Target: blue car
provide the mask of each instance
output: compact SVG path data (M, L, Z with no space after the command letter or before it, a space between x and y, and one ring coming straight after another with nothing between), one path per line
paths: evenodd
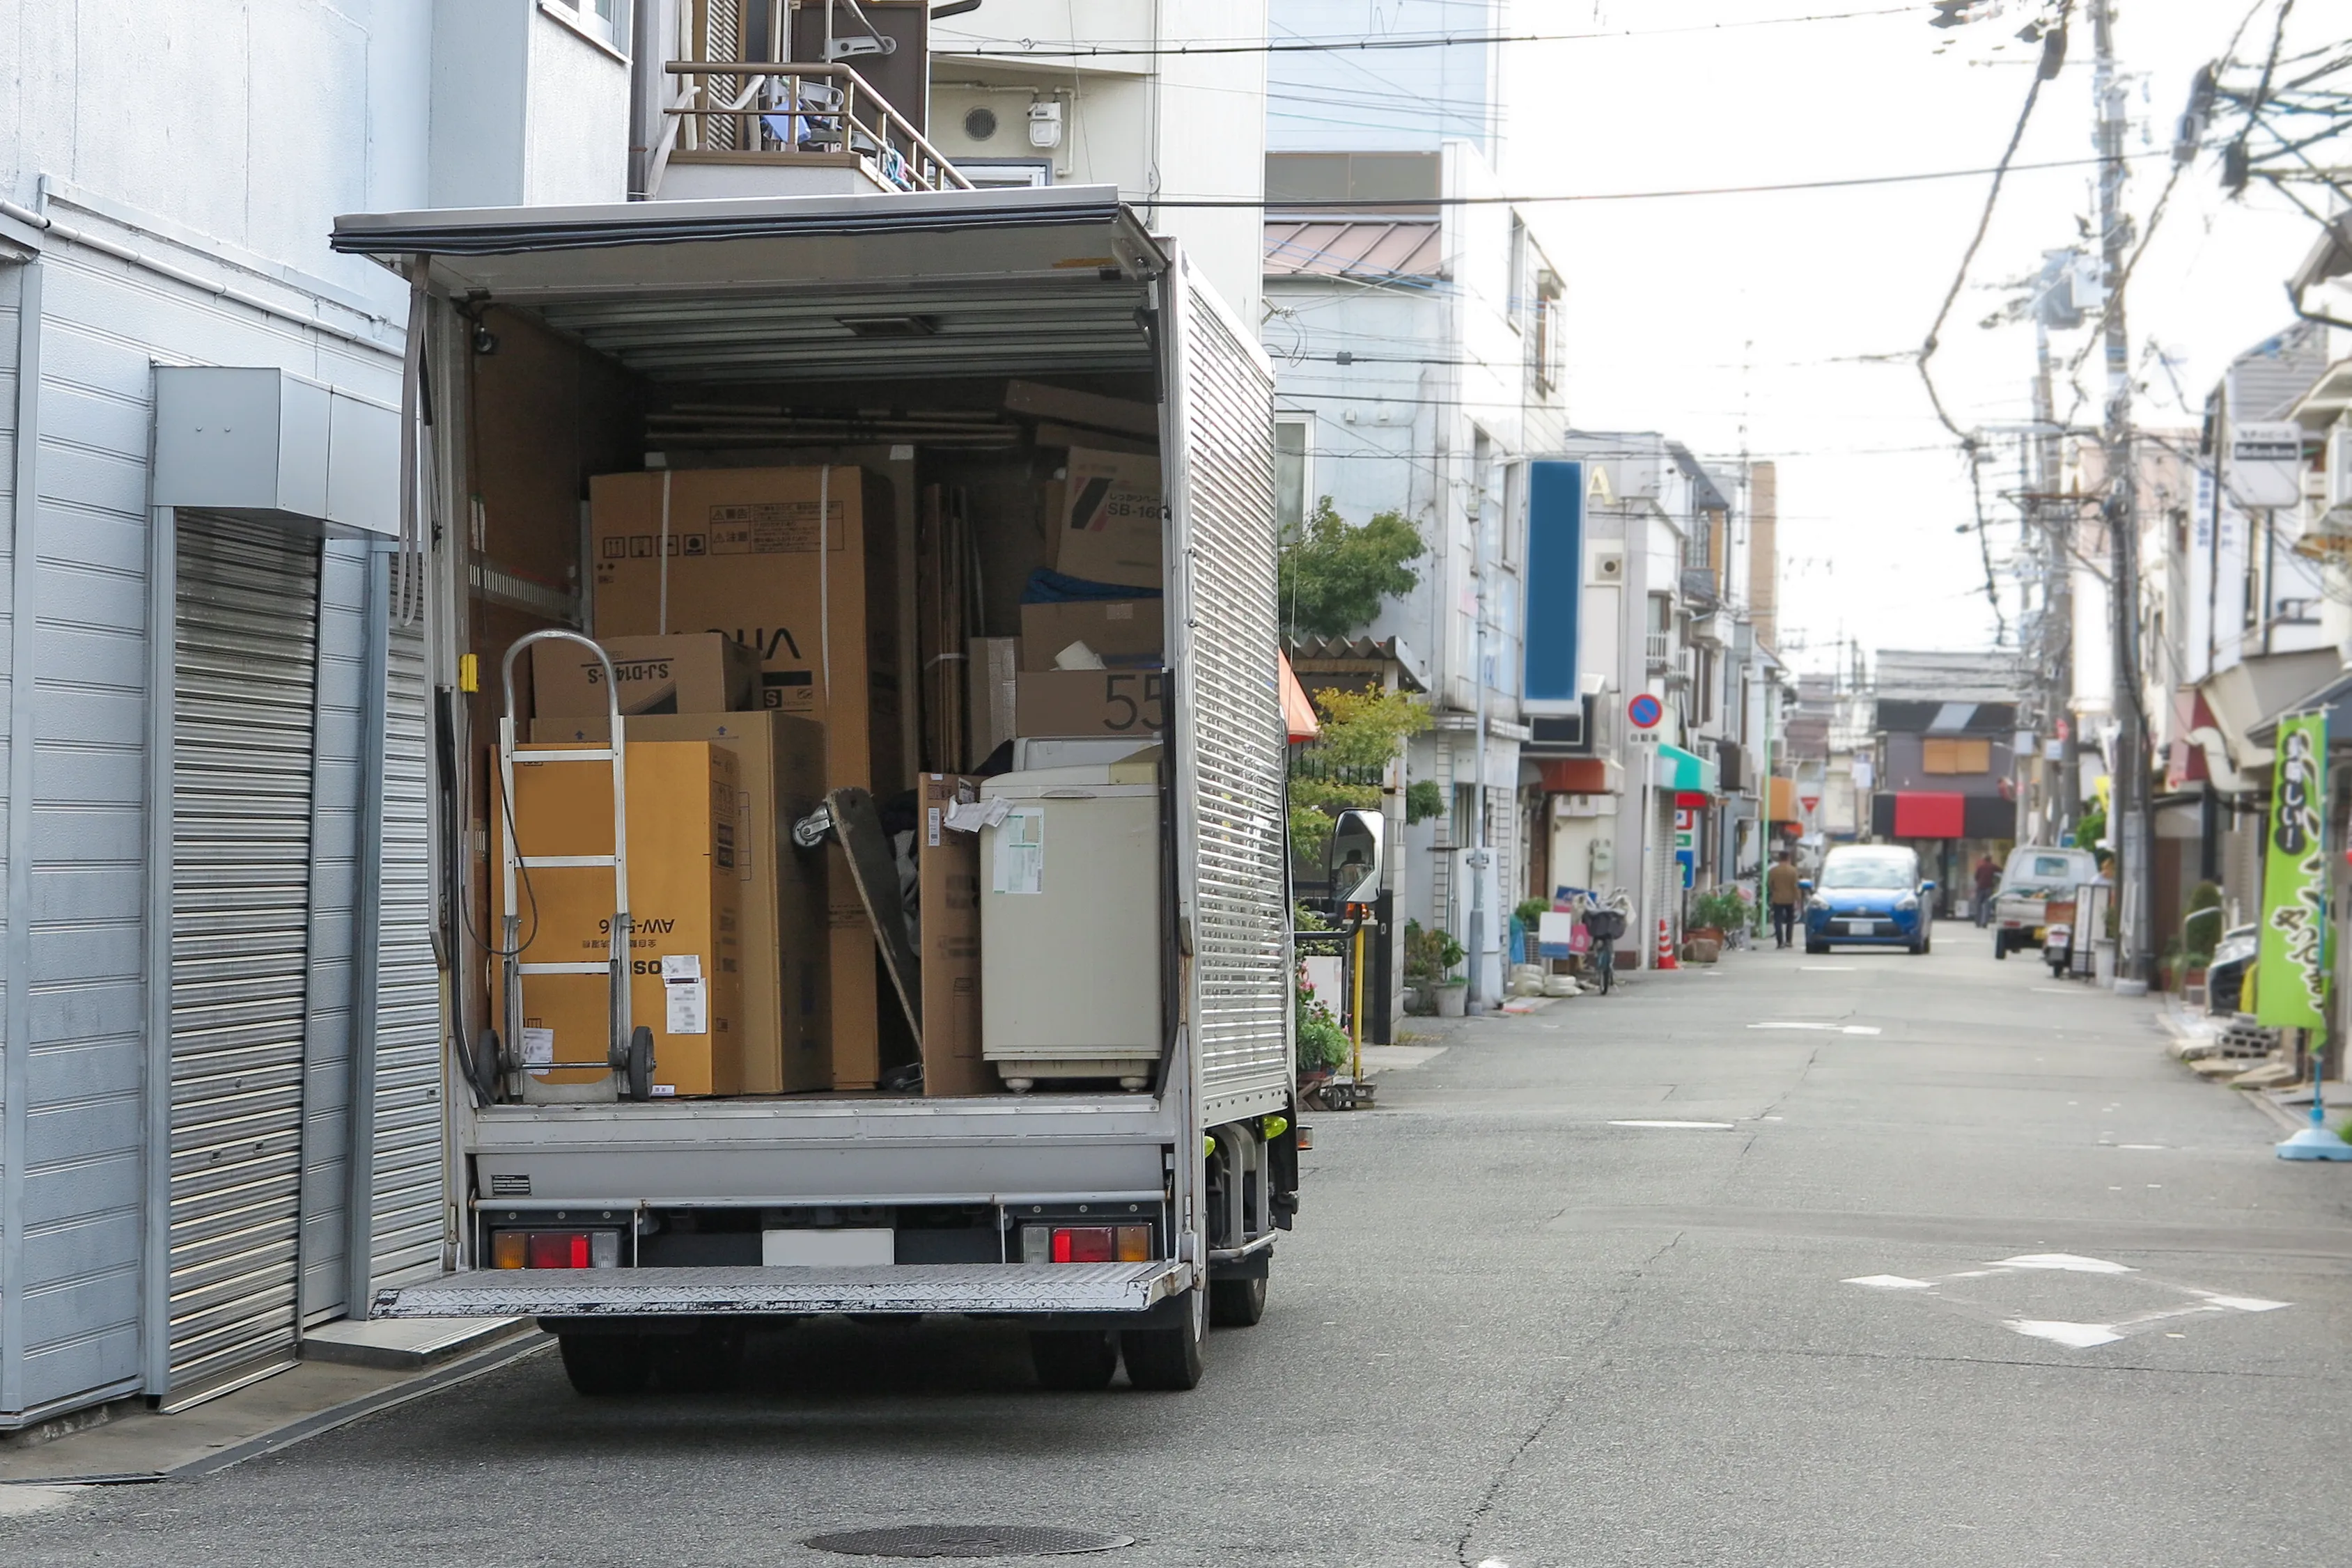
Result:
M1799 883L1808 896L1804 910L1806 953L1825 954L1833 945L1902 946L1916 955L1930 951L1934 881L1921 881L1916 852L1901 847L1849 845L1833 848L1826 856L1817 880Z

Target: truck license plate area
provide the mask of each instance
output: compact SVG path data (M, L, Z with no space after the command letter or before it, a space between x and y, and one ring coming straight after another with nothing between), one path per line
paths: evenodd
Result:
M887 1266L895 1264L895 1230L886 1228L769 1228L761 1232L761 1262L764 1267L836 1267Z

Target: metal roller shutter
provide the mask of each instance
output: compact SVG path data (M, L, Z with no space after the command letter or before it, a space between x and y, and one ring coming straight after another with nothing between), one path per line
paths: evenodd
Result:
M428 855L428 692L422 628L394 626L389 636L383 769L381 917L377 995L371 1229L371 1277L374 1286L400 1283L439 1270L443 1262L443 1116L439 982L431 941L432 900Z
M1288 918L1285 906L1284 727L1277 689L1276 530L1272 486L1273 426L1270 382L1252 349L1237 338L1214 303L1171 278L1187 320L1171 340L1181 345L1182 484L1169 488L1185 498L1173 533L1171 564L1188 624L1180 706L1191 776L1178 781L1192 819L1190 892L1194 926L1193 1036L1200 1066L1203 1121L1214 1122L1285 1103L1291 1084Z
M178 517L173 760L169 1333L171 1383L175 1394L294 1354L298 1330L298 1274L320 546L268 528L186 513Z

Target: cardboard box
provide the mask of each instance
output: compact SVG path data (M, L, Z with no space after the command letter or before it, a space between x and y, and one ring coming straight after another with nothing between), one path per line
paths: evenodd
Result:
M627 716L738 711L759 707L760 661L750 648L715 632L665 636L611 636L601 643L613 664L622 713ZM531 646L535 714L541 718L605 717L609 712L602 663L576 643L543 641Z
M1155 456L1079 448L1070 450L1050 546L1054 570L1094 582L1161 589L1162 500L1160 460Z
M961 776L929 774L919 779L917 859L919 892L923 1069L926 1096L966 1096L996 1092L999 1082L983 1056L981 1026L980 864L978 834L947 830L943 821L951 803L978 799L977 780Z
M1073 643L1083 642L1110 667L1159 668L1165 664L1163 601L1153 599L1084 601L1022 605L1021 658L1023 670L1050 672L1059 653Z
M1013 638L973 638L969 640L969 765L978 768L1002 745L1016 737L1017 679L1020 663L1020 641Z
M736 836L740 783L735 755L708 742L631 742L626 748L632 1020L654 1030L656 1096L729 1095L740 1091L740 899ZM512 816L518 844L529 855L610 855L614 850L610 768L600 762L530 762L531 754L557 748L530 744L518 749ZM539 867L517 889L526 963L601 963L608 957L614 888L606 867ZM604 1059L609 1044L608 978L602 973L523 977L525 1039L507 1044L524 1059L589 1062ZM589 1068L524 1074L527 1101L611 1099L613 1080L608 1071ZM490 891L494 921L502 918L506 810L495 814ZM683 967L696 972L699 987L664 973ZM497 1006L504 1018L504 966L499 966Z
M761 653L762 706L824 726L827 788L897 789L902 777L894 508L887 481L856 467L835 466L656 471L598 476L590 480L596 626L604 636L717 630ZM828 879L828 917L834 957L830 992L835 1088L870 1089L879 1078L880 997L871 930L843 858L835 853ZM818 552L820 505L825 550Z
M738 768L739 801L736 855L740 900L741 1008L741 1093L772 1095L831 1088L830 956L825 855L798 852L790 841L790 824L816 807L824 795L822 727L777 712L635 716L624 725L631 743L705 739L733 753ZM583 721L541 719L532 726L533 741L601 744L608 726L603 716Z
M1130 670L1024 672L1017 677L1016 733L1023 737L1045 737L1134 736L1143 740L1158 737L1165 727L1166 673L1162 670Z

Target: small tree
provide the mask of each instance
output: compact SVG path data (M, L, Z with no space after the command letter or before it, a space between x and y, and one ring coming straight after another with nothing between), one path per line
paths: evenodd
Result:
M1406 694L1379 690L1353 691L1326 688L1312 695L1322 727L1321 739L1310 751L1294 755L1289 787L1289 837L1294 862L1309 864L1321 861L1338 814L1348 809L1379 810L1381 788L1376 780L1407 737L1427 728L1431 721L1424 706Z
M1286 636L1342 637L1360 630L1375 618L1384 599L1407 593L1418 583L1418 573L1410 564L1427 553L1427 544L1402 512L1382 511L1360 528L1346 523L1327 495L1282 548L1279 565L1281 608Z

